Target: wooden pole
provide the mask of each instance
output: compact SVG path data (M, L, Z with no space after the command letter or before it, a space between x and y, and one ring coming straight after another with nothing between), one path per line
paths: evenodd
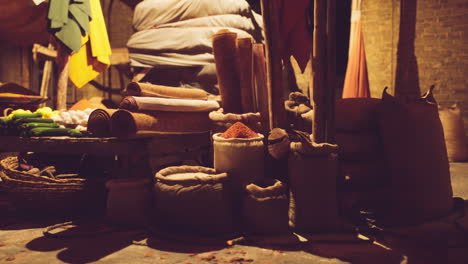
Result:
M267 76L267 82L269 93L269 99L270 129L277 127L285 127L286 117L286 112L284 108L284 104L283 91L281 51L282 51L281 42L282 41L279 28L279 19L277 1L271 0L261 0L261 6L264 25L266 50Z
M239 71L241 103L242 113L255 112L254 102L253 77L253 62L252 47L253 45L251 37L245 38L238 38L237 42L239 61L239 65L240 69Z
M58 71L59 73L57 85L57 91L56 106L57 110L67 110L67 92L69 72L69 55L63 46L59 42L58 53Z
M327 60L327 83L328 83L326 91L327 91L327 105L326 112L327 110L326 131L326 142L331 143L335 143L335 108L336 86L336 0L328 0L327 7Z
M326 17L327 12L326 5L326 0L314 0L314 25L312 59L312 89L311 94L313 98L314 115L312 132L313 130L313 142L320 143L326 142L326 99L326 87L327 83L326 78L326 68L327 70L326 61L326 26L327 22Z
M256 107L260 113L261 117L261 133L268 133L270 128L269 113L269 99L270 97L268 93L266 72L267 74L266 66L264 46L263 44L253 44L254 69L256 85L255 99L256 97Z

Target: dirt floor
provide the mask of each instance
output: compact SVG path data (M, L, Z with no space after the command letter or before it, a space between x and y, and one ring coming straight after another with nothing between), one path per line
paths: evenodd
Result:
M225 264L256 263L270 264L275 263L301 264L308 263L430 263L468 263L468 237L463 228L457 228L453 221L453 215L424 225L377 233L367 237L376 238L376 242L352 233L309 235L298 236L291 234L279 237L252 237L246 240L238 241L229 247L224 239L212 240L202 237L178 237L165 234L155 234L143 229L117 229L105 224L98 218L82 220L79 225L65 225L47 237L43 233L46 227L63 222L67 219L54 218L44 219L34 219L19 216L9 202L7 197L0 192L0 263L36 263L40 264L63 263L139 263ZM451 163L451 170L454 195L468 200L468 163Z

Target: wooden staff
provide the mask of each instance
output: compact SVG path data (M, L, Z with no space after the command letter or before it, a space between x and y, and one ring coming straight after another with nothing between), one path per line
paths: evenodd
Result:
M256 86L256 107L260 113L261 117L261 133L268 133L270 129L269 112L271 101L271 97L268 90L267 85L266 68L266 64L264 52L264 44L253 44L254 67Z
M261 0L261 6L265 32L266 53L267 73L267 82L269 93L269 97L271 101L269 105L270 119L270 129L277 127L285 127L286 117L286 113L284 106L282 73L281 54L282 49L281 42L282 41L279 29L279 19L277 1L269 0Z
M57 110L67 110L67 92L69 72L69 54L61 43L58 43L57 53L57 60L59 73L57 85L57 93L56 104Z
M336 76L336 18L336 0L328 0L327 7L327 72L327 100L326 98L327 106L326 110L327 114L327 118L326 142L331 143L335 143L335 104Z
M312 55L312 89L311 93L313 100L314 115L312 132L313 130L313 142L320 143L326 142L326 116L327 118L326 109L327 111L326 104L327 103L326 96L326 87L327 83L326 78L326 73L325 69L327 69L326 58L326 21L327 23L326 16L327 12L326 5L326 0L314 0L314 25Z

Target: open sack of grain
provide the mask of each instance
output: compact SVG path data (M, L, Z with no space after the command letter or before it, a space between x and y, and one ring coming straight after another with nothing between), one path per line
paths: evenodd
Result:
M159 171L156 175L156 181L154 187L155 217L157 224L174 232L182 232L215 235L232 233L235 229L232 192L229 185L228 175L225 173L219 173L211 168L196 166L181 166L177 167L169 167Z

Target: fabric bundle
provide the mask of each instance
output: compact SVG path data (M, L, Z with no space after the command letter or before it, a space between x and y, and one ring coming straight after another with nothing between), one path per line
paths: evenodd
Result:
M222 106L225 111L229 113L242 113L241 102L240 79L239 74L238 54L237 47L237 34L226 30L223 30L213 35L213 52L215 59L217 76L222 102Z
M97 109L92 112L91 113L88 119L88 123L87 128L90 133L95 136L100 137L107 137L112 136L110 123L111 117L117 110L118 109Z
M257 110L254 104L255 101L253 79L253 42L252 38L248 37L249 38L238 38L237 42L239 61L239 80L241 100L241 108L243 113L254 112Z
M219 104L215 101L201 100L170 99L165 98L151 97L147 97L127 96L120 102L119 108L126 109L132 111L161 111L184 112L208 112L219 108Z
M193 99L204 100L208 99L207 93L203 90L194 88L192 89L188 88L174 87L160 85L156 85L148 83L130 82L125 91L126 95L133 96L159 97L163 98L184 99Z
M154 67L156 72L163 71L168 68L178 73L190 69L190 73L179 76L178 83L169 83L165 76L158 78L158 84L165 85L197 86L208 91L217 92L215 63L212 51L212 35L224 28L236 33L240 37L251 37L257 42L262 42L262 20L261 16L252 11L247 1L243 0L214 1L210 0L200 0L195 4L190 0L170 0L166 1L154 0L146 0L137 5L134 12L133 25L137 32L131 36L127 44L129 49L131 65L135 67Z
M126 110L120 109L113 114L111 118L111 130L113 135L120 137L130 136L135 134L139 131L153 131L157 130L156 124L157 126L158 121L155 117L148 115L140 113L133 113Z
M61 1L63 0L50 0L49 7L48 18L50 22L49 30L54 34L57 39L71 51L69 75L71 81L79 88L95 78L110 65L110 59L111 49L107 34L107 31L102 11L100 0Z

